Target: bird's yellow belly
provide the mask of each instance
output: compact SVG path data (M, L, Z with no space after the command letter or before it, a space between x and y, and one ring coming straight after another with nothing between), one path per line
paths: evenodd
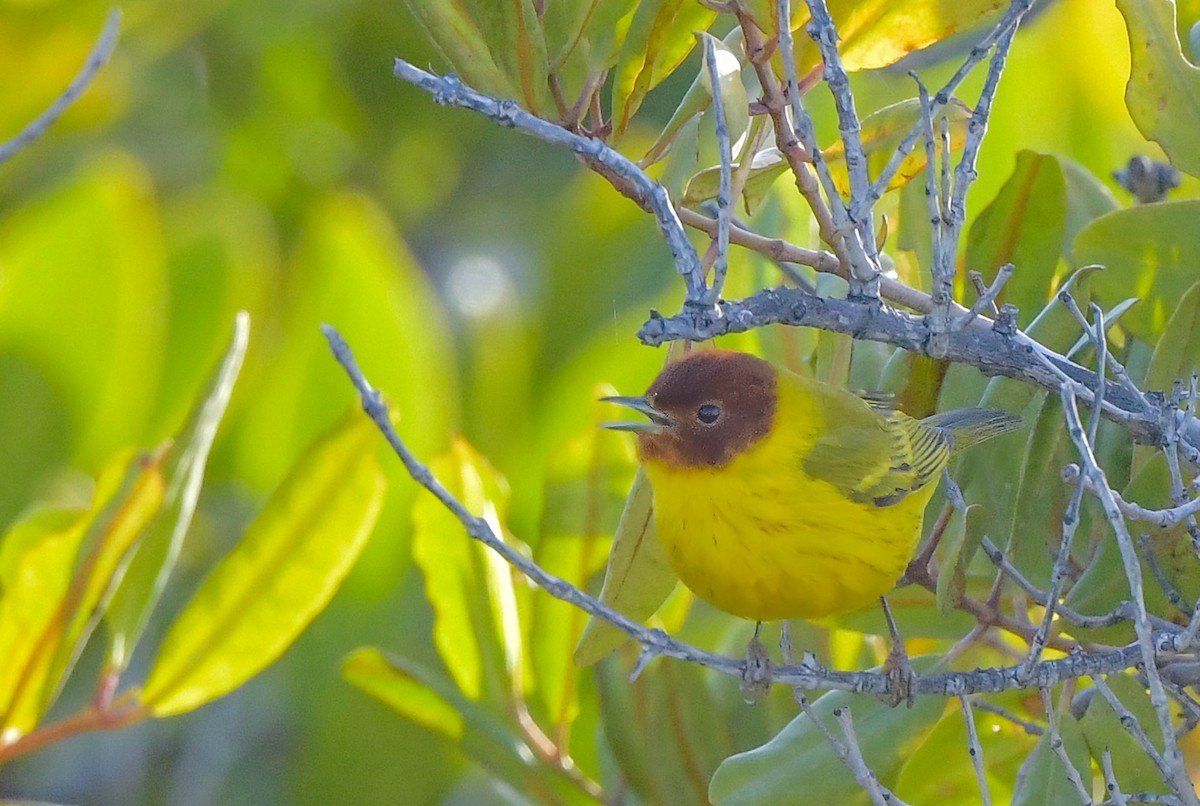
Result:
M741 457L735 472L700 469L685 470L647 463L646 470L653 486L656 526L666 554L680 579L697 595L728 613L757 621L797 617L816 618L862 609L892 588L905 569L920 536L923 511L935 487L931 484L887 508L857 503L842 496L831 484L796 473L759 472L750 457Z

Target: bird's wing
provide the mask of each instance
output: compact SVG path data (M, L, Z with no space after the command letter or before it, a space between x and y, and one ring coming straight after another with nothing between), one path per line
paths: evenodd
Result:
M857 502L885 506L899 502L908 494L924 486L942 470L949 456L949 446L945 438L937 429L926 426L902 413L839 394L838 390L823 390L818 391L826 414L826 429L803 460L803 469L809 475L829 482L848 498Z

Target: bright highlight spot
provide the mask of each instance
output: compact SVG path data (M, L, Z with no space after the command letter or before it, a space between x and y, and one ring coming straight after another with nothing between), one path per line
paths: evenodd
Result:
M462 257L452 264L447 273L445 283L445 294L447 301L463 315L470 318L481 318L494 314L513 301L515 294L512 280L504 265L493 256L482 254L470 254Z

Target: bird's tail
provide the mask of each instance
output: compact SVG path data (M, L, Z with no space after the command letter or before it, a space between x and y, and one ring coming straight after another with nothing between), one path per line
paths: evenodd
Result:
M920 420L923 425L937 429L949 437L953 449L958 450L971 446L1021 427L1021 417L997 409L963 408L935 414Z

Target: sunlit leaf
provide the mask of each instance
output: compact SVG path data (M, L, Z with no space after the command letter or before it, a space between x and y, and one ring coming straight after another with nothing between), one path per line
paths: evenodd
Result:
M771 803L783 806L787 804L842 803L861 791L850 770L840 762L817 725L802 713L765 745L727 758L714 773L708 795L717 806ZM835 690L823 695L811 705L814 713L836 735L841 735L834 718L835 710L849 708L861 750L867 765L884 785L891 785L902 764L928 735L945 708L945 700L935 697L918 697L911 709L889 707L878 700ZM928 670L936 666L936 658L915 659L914 666L919 670Z
M893 64L911 52L928 46L973 25L1009 5L1003 0L907 0L901 3L890 0L870 0L864 3L853 0L839 0L830 6L841 40L840 49L844 66L851 71L880 68Z
M1200 215L1200 200L1185 200L1132 207L1101 216L1090 223L1077 236L1074 247L1076 263L1101 263L1105 268L1092 282L1096 297L1107 308L1133 295L1143 300L1123 317L1123 325L1146 344L1156 345L1169 317L1184 294L1195 282L1195 267L1200 265L1200 230L1194 225Z
M209 451L226 408L243 361L249 338L249 316L243 312L237 316L231 344L184 427L163 459L167 488L163 507L140 540L134 556L114 596L106 617L109 641L108 663L113 670L125 669L134 647L173 569L192 519L200 492Z
M484 36L465 4L457 2L423 2L419 0L406 0L407 7L428 36L449 63L452 69L475 89L509 98L518 97L514 86L496 64Z
M615 70L612 88L613 128L617 135L623 133L648 92L670 75L691 51L695 44L692 31L706 30L717 14L702 4L683 0L649 0L639 4L624 42Z
M589 45L589 69L596 72L609 70L615 65L633 22L635 13L640 5L636 0L591 0L589 11L583 23L581 39Z
M1175 167L1193 175L1200 174L1200 69L1184 57L1175 23L1175 3L1170 0L1118 0L1117 6L1124 17L1129 32L1131 69L1125 97L1129 113L1143 135L1161 145Z
M98 478L91 508L70 523L57 516L38 517L9 534L26 545L26 549L6 564L14 584L0 599L0 648L10 660L0 671L0 727L23 734L35 725L58 692L92 627L141 527L163 497L161 470L157 462L132 460L128 450L113 459Z
M216 566L167 632L145 685L142 700L156 717L189 711L236 688L278 658L329 601L360 552L374 525L386 486L374 454L378 432L368 419L354 413L312 446L273 495L236 547Z
M520 657L520 633L515 618L511 570L499 556L468 536L457 518L439 501L429 496L420 496L414 507L413 555L424 576L426 595L435 613L434 643L461 692L470 699L506 702L510 694L509 685ZM459 438L447 454L430 462L430 470L469 510L487 519L498 536L502 535L509 494L506 481L469 445Z
M1074 803L1080 799L1077 791L1070 782L1062 763L1050 744L1051 738L1048 731L1040 740L1021 768L1012 802L1014 806L1045 806L1045 804ZM1059 713L1058 718L1061 737L1067 756L1080 775L1086 788L1092 777L1086 746L1078 723L1070 713Z

